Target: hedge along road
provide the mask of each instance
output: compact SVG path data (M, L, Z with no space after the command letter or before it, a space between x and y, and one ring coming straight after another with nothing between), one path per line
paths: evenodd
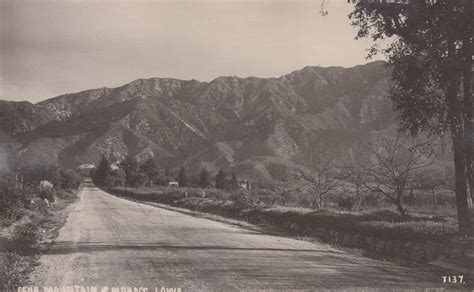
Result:
M265 234L235 226L118 198L95 188L89 187L80 192L78 201L68 207L69 216L58 237L40 259L40 264L31 275L31 285L41 287L79 286L112 287L148 287L152 292L157 288L179 288L183 291L228 291L254 289L302 289L363 287L382 288L414 288L441 287L442 271L401 267L393 264L357 256L325 245Z

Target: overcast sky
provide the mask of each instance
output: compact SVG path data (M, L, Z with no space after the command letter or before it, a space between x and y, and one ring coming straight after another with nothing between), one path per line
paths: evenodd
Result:
M277 77L309 65L350 67L354 65L366 63L366 48L371 44L367 41L354 41L355 31L347 17L353 7L344 0L326 0L329 14L323 18L319 13L321 0L299 1L201 1L120 1L76 0L46 1L0 0L0 99L38 101L62 94L100 87L115 87L139 78L168 77L209 81L219 76L238 76Z

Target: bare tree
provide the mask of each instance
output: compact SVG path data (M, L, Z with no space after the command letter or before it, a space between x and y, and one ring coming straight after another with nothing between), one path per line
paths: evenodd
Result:
M312 191L309 194L310 203L313 209L322 208L324 205L325 196L331 193L339 186L339 182L336 176L336 170L335 165L336 157L336 153L329 152L322 147L317 147L306 156L304 162L306 169L299 170L299 177L308 183Z
M289 194L297 189L296 178L296 174L292 171L286 166L282 165L276 165L272 170L272 176L275 180L274 185L275 192L280 196L282 206L285 206L286 200Z
M354 175L361 179L361 183L367 190L381 194L394 204L402 216L406 216L406 211L402 204L403 197L419 187L419 173L434 163L434 157L430 141L420 142L409 139L398 133L395 135L383 135L377 139L375 143L368 143L365 148L365 152L358 152L354 158L352 167L350 168Z
M347 182L351 184L351 191L357 199L356 207L360 210L364 199L364 191L366 189L363 183L362 176L362 172L357 163L353 163L353 154L351 150L351 156L348 162L344 160L343 164L338 166L339 174L338 178Z

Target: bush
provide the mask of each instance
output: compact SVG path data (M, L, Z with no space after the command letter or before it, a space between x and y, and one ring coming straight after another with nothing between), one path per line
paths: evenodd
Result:
M16 253L8 252L9 253L0 254L0 291L14 291L15 288L24 284L27 279L27 274L30 268L29 259L22 257Z
M36 248L39 240L38 227L36 223L30 221L30 222L23 223L17 224L13 226L12 235L12 241L18 253L23 253L28 254L32 250Z
M61 188L70 190L73 189L77 189L83 181L83 177L77 171L70 169L66 169L68 170L61 171L62 180L61 183Z
M43 215L47 214L48 211L47 210L48 206L46 204L43 200L44 199L33 199L29 205L28 206L28 210L31 211L36 212L39 214ZM22 214L22 217L26 215L24 214Z
M42 189L44 190L40 190L38 193L39 198L43 199L42 200L46 199L51 202L55 201L54 200L54 195L56 191L51 189Z
M351 197L349 196L347 196L341 199L337 202L338 208L344 210L352 210L355 204L355 200Z
M26 187L22 189L18 186L13 176L5 177L0 182L0 195L1 193L0 202L0 212L1 216L7 219L16 219L18 215L19 210L25 207L32 193L29 187Z
M257 204L255 196L252 196L252 194L253 193L240 190L241 191L235 191L231 193L230 200L235 203L236 206L243 209L249 209L253 207Z

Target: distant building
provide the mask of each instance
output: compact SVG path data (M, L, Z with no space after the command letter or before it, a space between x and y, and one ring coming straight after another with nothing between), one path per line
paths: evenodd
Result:
M179 183L176 181L171 181L168 183L168 187L179 187Z
M91 164L81 164L83 165L79 165L77 168L78 170L83 169L90 169L95 168L95 165Z
M90 171L94 168L95 168L95 165L91 164L82 164L77 167L77 171L83 176L88 176L90 175Z
M238 182L239 187L242 189L250 190L251 189L251 185L250 181L246 180L242 180Z

